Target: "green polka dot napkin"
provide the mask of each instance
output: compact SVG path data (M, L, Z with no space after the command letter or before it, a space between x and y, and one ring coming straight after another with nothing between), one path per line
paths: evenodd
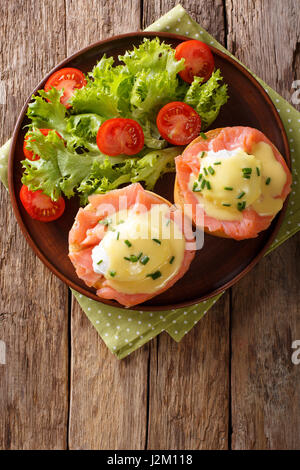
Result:
M176 341L180 341L185 334L198 322L222 294L194 306L170 311L154 312L136 311L110 307L102 303L91 300L74 291L72 291L84 311L110 350L120 359L125 357L163 331L167 331ZM300 229L300 201L298 185L298 173L300 169L300 159L295 156L300 153L300 113L260 79L256 77L268 93L277 108L283 122L289 139L292 158L293 174L293 186L285 219L275 241L270 248L269 252L278 246ZM192 19L181 6L178 5L148 28L149 31L164 31L181 34L195 39L199 39L217 48L230 55L232 55ZM7 187L7 164L10 142L9 140L0 150L0 178Z

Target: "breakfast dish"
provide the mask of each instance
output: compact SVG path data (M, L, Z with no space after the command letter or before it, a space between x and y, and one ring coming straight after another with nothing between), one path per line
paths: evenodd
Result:
M180 206L190 203L193 208L193 221L199 226L196 217L196 209L200 210L202 215L200 228L213 235L241 240L256 237L263 230L267 229L275 216L282 208L284 202L291 189L291 174L282 156L276 148L264 134L256 129L238 126L212 130L194 140L184 151L182 155L176 158L176 178L174 194L175 202Z
M239 192L233 162L243 155L234 156L236 148L223 149L221 165L209 156L204 166L208 174L197 172L185 195L180 186L185 177L193 178L191 169L184 164L183 177L180 167L199 141L207 144L217 137L222 127L245 125L258 136L260 129L276 147L289 163L288 144L282 123L268 96L253 77L242 66L222 52L201 42L165 33L140 33L128 34L98 42L68 58L41 82L21 112L12 141L8 174L10 192L17 219L28 241L42 261L69 286L87 297L115 306L128 306L145 310L167 310L197 303L221 292L239 279L260 259L274 238L283 217L286 203L280 209L289 190L290 175L278 152L276 159L281 170L265 176L259 164L255 165L261 173L254 179L254 165L250 161L244 166L243 183L250 186ZM201 197L205 199L206 208L227 210L227 220L218 220L219 214L202 212L204 223L191 216L199 230L193 227L198 250L187 249L193 234L185 234L185 240L175 242L166 238L157 224L159 234L153 238L164 241L161 245L152 239L136 241L137 226L144 226L144 236L149 229L147 216L159 216L163 222L167 213L182 215L181 204L186 203L186 197L196 196L191 205L197 211ZM259 179L261 193L276 190L271 213L257 216L249 210L254 198L259 197ZM126 195L134 196L124 223L117 226L120 200ZM113 214L101 215L98 207L105 201L113 206ZM140 214L133 209L139 207L134 197L147 199L146 210ZM176 167L175 199L179 207L174 213L169 201L173 201ZM182 236L180 228L171 218L170 225ZM203 237L203 229L221 237ZM224 141L233 143L236 138L229 133ZM221 186L225 173L232 181ZM259 159L251 149L247 158ZM115 245L123 238L129 242ZM280 183L286 178L280 195ZM200 237L205 243L200 251ZM223 152L232 154L226 160ZM240 242L234 240L256 237ZM149 208L155 199L155 209Z
M136 183L121 189L112 191L105 195L93 195L89 197L89 203L84 209L80 208L69 236L69 256L76 270L77 275L89 286L95 287L100 298L117 300L120 304L130 307L144 302L168 289L186 273L195 255L193 248L192 236L184 233L183 215L179 209L172 209L169 202L153 193L144 190L140 184Z

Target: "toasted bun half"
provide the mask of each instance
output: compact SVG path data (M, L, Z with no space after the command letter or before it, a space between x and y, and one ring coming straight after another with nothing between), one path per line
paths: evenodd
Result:
M175 208L171 202L160 196L152 192L144 190L142 186L137 182L126 187L111 191L108 193L99 195L95 194L89 197L89 204L84 208L80 208L75 218L75 220L69 234L69 257L75 268L78 277L84 281L89 287L93 287L97 289L97 295L103 299L114 299L124 306L129 307L142 303L168 289L186 273L195 255L194 246L193 247L194 238L192 233L187 233L185 229L185 223L181 225L183 234L187 243L185 249L183 259L180 268L167 282L160 290L150 293L140 293L130 294L119 292L112 287L103 275L94 272L92 262L92 251L95 246L98 245L105 235L107 228L104 224L99 224L99 222L118 210L133 207L136 203L146 207L148 211L153 204L166 204L170 209L170 217L175 221L179 214L179 208ZM191 242L192 248L187 244ZM128 198L124 201L124 196Z
M243 217L241 221L228 221L218 220L211 217L204 213L204 219L203 226L199 226L196 222L195 218L197 204L197 200L191 193L187 186L187 176L189 172L196 171L195 158L200 151L207 150L207 143L216 139L213 148L220 149L230 147L233 143L237 146L242 146L250 154L253 145L259 142L265 142L272 148L275 158L281 165L287 176L286 181L281 193L277 197L281 198L283 202L290 192L292 179L290 171L283 157L274 145L261 131L249 127L235 126L236 127L218 128L205 133L206 139L201 136L198 137L188 145L181 156L176 157L176 178L174 188L174 200L176 205L184 211L184 204L191 204L193 208L193 221L197 227L212 235L225 238L231 238L239 240L254 238L263 230L267 229L275 215L259 215L254 209L250 207L243 211Z

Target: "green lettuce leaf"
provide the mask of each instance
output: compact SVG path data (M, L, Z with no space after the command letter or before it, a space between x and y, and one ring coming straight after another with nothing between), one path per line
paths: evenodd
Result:
M170 45L160 41L159 38L149 39L145 38L141 44L137 47L134 46L132 50L126 52L123 56L119 56L119 60L123 62L130 73L134 75L142 70L148 72L153 73L166 71L171 77L175 77L179 71L184 70L184 58L179 61L175 59L175 50Z
M228 88L226 84L221 85L223 78L222 78L220 69L217 69L206 83L202 83L202 79L198 77L195 77L185 96L184 101L195 109L201 117L202 123L202 130L207 129L218 116L221 106L225 104L228 100L227 88Z
M83 204L87 203L87 197L93 193L103 193L117 188L121 185L128 183L143 182L147 190L152 190L160 176L166 173L175 171L175 164L174 160L182 151L184 147L172 147L166 149L150 152L141 158L131 158L118 165L114 165L107 159L103 161L95 160L93 164L91 172L89 176L83 180L78 189L78 192L81 193L81 200Z
M50 131L46 137L37 129L32 129L28 142L28 148L36 154L43 156L39 160L33 161L26 159L22 163L25 170L21 181L28 186L30 190L41 190L56 201L62 193L69 198L76 193L80 193L83 202L87 202L87 196L94 192L102 193L118 187L123 184L140 181L144 183L147 189L152 189L160 176L167 172L175 171L174 158L181 153L183 147L173 147L149 152L142 157L126 158L121 159L99 155L94 156L87 152L79 154L73 149L66 147L63 140L57 136L56 131Z
M37 95L32 97L33 101L28 106L27 116L31 121L31 127L35 127L41 129L54 129L60 133L64 138L66 129L66 117L67 111L65 106L60 103L60 99L64 91L51 88L47 93L43 90L39 90Z
M123 66L113 67L113 57L108 58L104 55L90 74L86 86L76 91L71 101L73 107L72 112L76 114L81 113L94 113L106 119L114 118L120 115L126 115L129 111L129 93L133 83L134 77L126 71Z

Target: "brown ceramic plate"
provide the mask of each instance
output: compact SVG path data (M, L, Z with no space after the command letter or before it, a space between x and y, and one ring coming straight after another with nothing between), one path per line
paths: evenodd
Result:
M187 274L170 289L142 305L143 310L164 310L193 304L217 294L235 283L255 265L267 250L280 226L287 203L268 229L261 233L257 238L238 242L233 240L215 237L205 234L204 248L197 253ZM29 244L44 263L62 280L72 288L94 300L99 300L93 288L88 288L77 276L68 256L68 234L79 206L77 198L66 201L66 209L64 215L56 221L47 224L32 220L24 210L19 198L22 170L20 162L24 157L22 149L25 132L24 126L28 123L26 112L31 94L21 112L14 131L9 162L9 189L14 210L19 224ZM290 166L289 149L283 125L268 95L260 85L245 69L232 59L218 50L211 48L214 54L216 66L220 68L225 81L229 86L230 101L222 108L218 118L213 125L214 128L239 125L253 127L260 130L275 144ZM188 38L166 33L148 33L138 32L119 36L96 43L80 51L62 62L49 73L33 92L43 87L49 76L59 68L69 66L78 68L85 72L89 72L104 53L117 59L119 55L142 42L143 38L157 36L173 46ZM174 175L169 175L163 177L156 186L154 191L173 202ZM104 300L105 303L116 306L120 306L117 302Z

